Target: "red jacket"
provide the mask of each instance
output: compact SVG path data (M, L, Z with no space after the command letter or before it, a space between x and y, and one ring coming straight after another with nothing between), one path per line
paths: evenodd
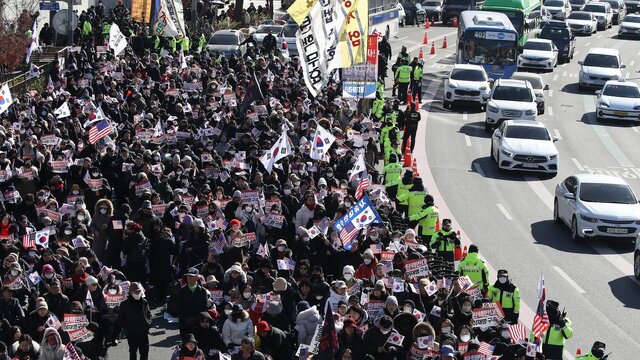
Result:
M364 263L363 263L359 266L355 273L355 278L370 281L374 275L376 266L378 263L377 259L374 257L372 261L368 266Z

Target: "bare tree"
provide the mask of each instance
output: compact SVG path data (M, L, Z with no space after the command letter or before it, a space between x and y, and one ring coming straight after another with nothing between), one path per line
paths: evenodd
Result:
M14 70L24 63L26 50L32 40L27 35L32 25L32 15L38 10L38 0L0 0L0 64L3 72Z

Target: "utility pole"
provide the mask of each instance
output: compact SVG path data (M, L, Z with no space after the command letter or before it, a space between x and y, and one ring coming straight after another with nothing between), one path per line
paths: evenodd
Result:
M68 7L67 18L67 30L68 44L69 46L73 46L73 37L74 29L72 28L73 18L73 1L75 0L67 0ZM79 22L78 25L80 25Z

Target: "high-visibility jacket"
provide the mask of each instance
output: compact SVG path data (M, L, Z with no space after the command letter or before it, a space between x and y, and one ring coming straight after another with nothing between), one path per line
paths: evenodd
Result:
M588 353L582 356L576 357L575 360L598 360L600 359L595 356L590 353L592 352L588 352Z
M385 142L389 139L389 135L390 131L395 127L393 126L386 126L382 128L380 132L380 141L383 145L384 147Z
M206 38L204 34L200 34L202 35L200 36L198 46L201 51L205 49L206 43Z
M384 166L383 171L384 180L384 184L386 187L395 186L401 183L401 179L402 165L397 162L393 163L390 163Z
M190 49L190 41L189 37L186 36L182 38L180 42L181 46L181 47L184 53Z
M391 141L388 141L386 146L384 146L384 161L386 165L389 161L390 155L395 153L397 155L397 159L402 153L399 144L395 149L392 145Z
M83 24L82 33L83 36L87 36L91 34L92 32L92 26L90 22L90 21L85 20Z
M154 36L153 39L153 46L154 50L159 51L161 48L161 42L159 37L158 36Z
M444 231L446 230L439 230L433 234L430 240L429 247L433 248L434 244L439 245L435 249L439 252L454 252L456 244L455 238L456 234L454 230Z
M382 112L384 104L384 100L382 99L376 99L373 101L371 113L378 119L381 119L382 115Z
M177 41L176 39L172 37L173 38L169 38L169 46L171 49L172 53L176 51Z
M493 285L490 286L488 291L487 296L492 302L498 302L505 311L512 309L514 313L519 313L520 309L520 295L518 287L512 286L513 287L512 291L504 290Z
M413 79L414 81L418 81L422 80L423 76L423 69L421 66L417 66L414 68L413 75Z
M405 184L401 182L398 187L398 191L396 197L400 205L408 205L409 192L412 186L413 186L412 183L406 184Z
M554 360L563 358L563 352L565 341L573 337L573 331L570 319L565 317L565 324L563 328L558 325L551 325L541 337L542 341L542 351L546 359ZM531 337L533 341L533 333Z
M401 84L409 83L411 79L411 73L412 71L410 66L408 65L403 65L398 67L395 74L395 78L397 79L398 83L403 83Z
M418 191L414 191L410 190L409 192L401 197L399 194L398 200L402 201L403 199L407 198L408 211L408 215L411 216L415 215L421 211L424 204L424 198L427 194L427 192L423 190Z
M481 285L483 289L487 289L489 282L489 273L486 265L484 261L479 256L479 254L474 252L475 253L470 253L460 262L459 267L459 272L460 276L468 276L473 283Z
M378 82L376 88L377 94L379 98L384 100L384 85L382 83Z
M410 215L409 219L412 221L419 221L420 229L420 235L429 239L433 236L439 217L439 209L434 205L432 205L423 209L414 215ZM410 199L409 205L411 208L411 197Z
M102 34L105 35L109 35L110 33L110 29L112 25L108 23L103 25L103 29Z
M397 115L395 110L392 110L392 111L386 114L384 120L387 121L391 121L394 127L397 126Z

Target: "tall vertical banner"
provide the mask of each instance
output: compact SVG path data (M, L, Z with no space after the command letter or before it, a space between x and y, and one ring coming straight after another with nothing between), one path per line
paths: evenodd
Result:
M131 0L131 17L135 20L144 23L149 23L151 16L152 4L154 0Z
M154 31L158 36L173 37L180 37L185 36L183 10L182 4L181 0L160 0L160 8L158 11L157 19L154 25Z
M329 65L328 70L330 71L336 68L347 68L354 64L358 64L363 63L366 59L366 55L368 35L368 24L369 20L368 13L369 8L367 0L340 0L337 9L340 24L337 48L336 50L337 56Z
M322 87L327 83L326 79L327 69L327 56L326 52L328 35L325 31L323 11L327 10L329 14L333 14L333 10L330 5L331 1L327 0L323 1L316 1L308 15L304 19L296 36L297 47L300 54L300 60L305 82L310 93L315 97ZM326 7L323 3L327 3Z
M377 35L369 35L367 45L367 54L366 63L355 65L343 70L343 96L349 98L375 98L377 85L378 47Z

